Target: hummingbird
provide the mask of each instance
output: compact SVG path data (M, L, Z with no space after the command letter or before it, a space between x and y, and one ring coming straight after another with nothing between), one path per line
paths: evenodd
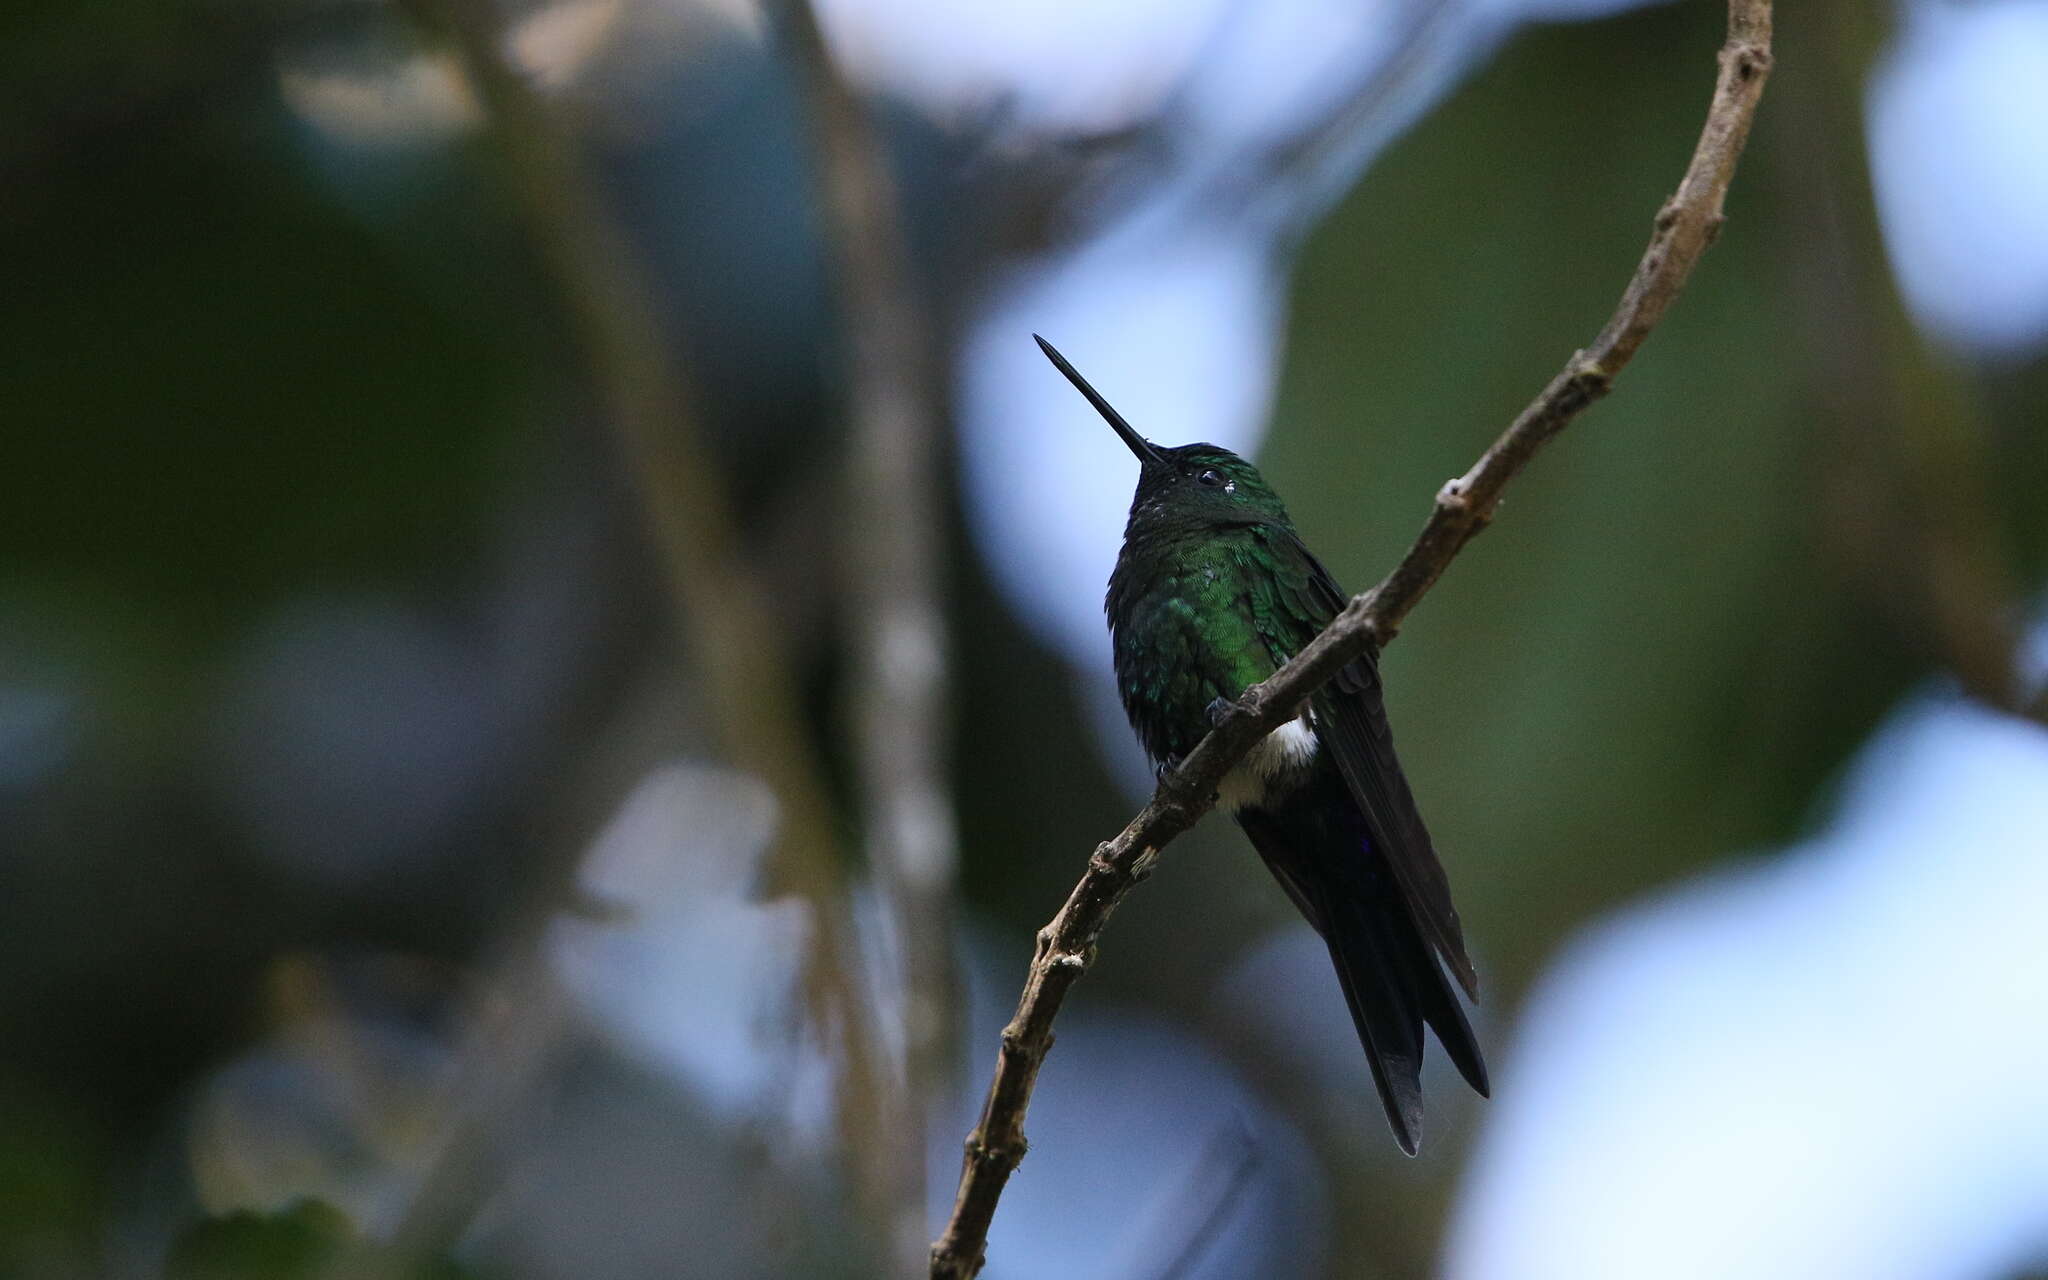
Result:
M1426 1022L1469 1086L1488 1095L1487 1067L1449 975L1476 1002L1478 985L1446 879L1394 749L1375 653L1370 648L1309 699L1301 715L1266 735L1222 781L1216 793L1292 902L1325 942L1396 1141L1412 1157L1418 1148L1424 1111L1420 1080ZM1322 630L1347 603L1347 596L1301 538L1278 496L1249 461L1212 443L1159 446L1142 437L1050 343L1033 335L1048 358L1105 419L1141 464L1137 485L1105 602L1118 689L1128 719L1147 754L1162 771L1179 764L1247 687L1265 679Z

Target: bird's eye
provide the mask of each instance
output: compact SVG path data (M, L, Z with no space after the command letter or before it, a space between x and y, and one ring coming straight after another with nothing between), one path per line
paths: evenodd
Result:
M1224 487L1227 483L1222 473L1214 469L1208 469L1201 472L1197 477L1198 483L1208 487Z

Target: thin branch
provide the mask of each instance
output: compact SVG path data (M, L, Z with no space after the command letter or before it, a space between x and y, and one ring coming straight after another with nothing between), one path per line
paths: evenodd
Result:
M1052 1041L1052 1024L1066 993L1091 963L1103 926L1125 894L1147 874L1162 849L1211 807L1216 786L1259 738L1293 717L1310 693L1363 653L1392 639L1403 619L1459 552L1490 520L1506 484L1577 415L1606 392L1672 303L1723 222L1723 203L1771 65L1771 0L1730 0L1728 38L1720 52L1718 80L1699 142L1677 191L1656 216L1653 236L1615 312L1590 347L1576 354L1467 473L1444 486L1420 535L1396 569L1376 587L1354 598L1327 628L1267 680L1248 689L1124 830L1093 853L1086 873L1052 921L1037 934L1036 950L1015 1015L1003 1032L997 1066L980 1120L968 1138L953 1214L931 1253L932 1280L964 1280L980 1271L990 1222L1004 1186L1027 1149L1022 1126L1035 1079Z
M939 594L939 400L929 325L911 275L900 202L881 139L863 104L838 71L809 0L789 5L788 34L808 97L824 227L834 258L849 365L850 449L844 480L845 550L855 632L851 706L866 849L899 941L905 1044L899 1104L887 1130L893 1187L887 1233L892 1270L914 1275L926 1252L925 1177L927 1108L947 1091L956 985L950 932L956 857L955 823L944 769L948 651Z
M811 1015L840 1051L838 1118L848 1151L857 1166L879 1148L878 1061L852 933L833 806L798 706L795 682L756 580L741 566L729 503L701 441L686 380L670 355L659 313L635 264L629 239L596 194L570 132L503 56L501 23L491 0L405 0L416 22L447 39L485 107L518 205L578 338L612 426L616 429L711 715L732 764L763 779L776 796L778 824L770 890L797 894L809 902L814 933L804 969Z

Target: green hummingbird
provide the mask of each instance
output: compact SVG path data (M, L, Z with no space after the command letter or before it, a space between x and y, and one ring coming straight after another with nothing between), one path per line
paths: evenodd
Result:
M1217 793L1289 897L1325 941L1397 1142L1411 1156L1418 1149L1423 1111L1420 1078L1426 1022L1470 1086L1484 1097L1490 1089L1480 1049L1444 967L1475 1001L1478 986L1446 878L1395 753L1374 652L1368 650L1311 698L1302 716L1268 734L1222 782ZM1209 442L1161 448L1141 436L1042 336L1045 354L1107 421L1141 463L1138 483L1105 602L1119 692L1131 724L1148 755L1163 770L1186 756L1245 688L1266 678L1324 628L1348 598L1302 541L1278 496L1249 461Z

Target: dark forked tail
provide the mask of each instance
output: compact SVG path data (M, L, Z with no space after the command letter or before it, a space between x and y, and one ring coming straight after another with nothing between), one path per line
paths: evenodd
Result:
M1428 1023L1468 1084L1483 1097L1490 1088L1484 1061L1469 1022L1435 955L1392 894L1340 893L1320 904L1324 937L1389 1120L1402 1151L1413 1156L1419 1147L1423 1114L1420 1074L1423 1057L1423 1024Z
M1356 812L1340 790L1311 803L1292 803L1283 810L1245 809L1237 814L1238 821L1292 900L1324 938L1397 1142L1411 1156L1419 1149L1423 1112L1420 1075L1424 1052L1423 1025L1430 1026L1466 1081L1484 1097L1490 1090L1483 1057L1459 999L1433 949L1412 918L1390 873L1369 847Z

